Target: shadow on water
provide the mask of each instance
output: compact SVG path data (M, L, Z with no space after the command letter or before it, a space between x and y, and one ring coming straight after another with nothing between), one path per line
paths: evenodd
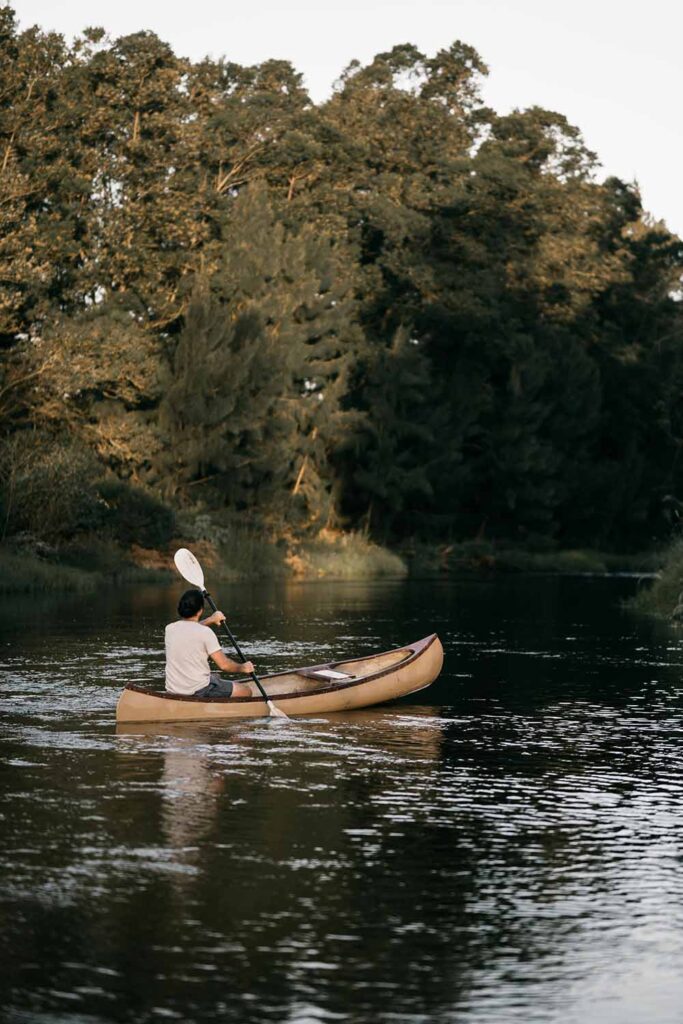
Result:
M516 578L452 583L289 585L221 588L220 603L262 671L386 649L438 630L446 651L445 671L433 687L394 706L279 724L267 721L114 728L113 712L120 687L129 678L161 678L163 624L172 615L178 588L148 588L49 602L37 614L29 602L7 602L0 625L1 711L0 998L12 1021L418 1021L658 1022L679 1022L683 995L679 966L683 951L681 638L670 628L632 617L620 604L631 584L619 581Z

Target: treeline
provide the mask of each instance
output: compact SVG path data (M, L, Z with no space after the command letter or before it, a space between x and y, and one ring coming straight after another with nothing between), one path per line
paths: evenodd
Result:
M328 102L314 105L294 68L279 60L247 68L226 60L191 63L148 31L111 41L97 28L72 43L36 28L19 32L10 7L0 10L0 477L4 534L89 528L113 529L119 521L163 522L164 507L203 506L303 532L330 526L362 530L380 540L482 537L634 548L669 532L682 489L683 337L680 300L683 243L644 214L636 187L613 178L600 181L596 157L562 115L537 108L500 116L482 104L479 89L486 67L474 49L459 42L429 58L408 44L346 69Z

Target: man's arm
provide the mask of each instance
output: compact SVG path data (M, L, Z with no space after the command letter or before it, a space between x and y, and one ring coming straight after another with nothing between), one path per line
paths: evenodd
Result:
M247 661L243 663L234 661L226 656L222 650L218 650L210 655L211 658L220 670L232 673L239 673L250 674L254 672L254 667L252 661Z
M213 614L204 619L200 621L200 624L205 626L220 625L226 618L223 612L217 609Z
M251 674L255 671L252 661L247 661L243 663L234 661L226 656L221 649L210 654L211 658L220 670L232 673L238 673ZM222 611L217 610L210 616L202 620L200 624L206 626L220 625L221 622L225 621L225 616Z

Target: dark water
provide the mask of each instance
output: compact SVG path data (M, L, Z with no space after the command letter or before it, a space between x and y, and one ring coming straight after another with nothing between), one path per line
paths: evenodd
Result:
M223 589L221 601L248 653L265 670L390 648L438 629L447 653L438 684L402 705L324 719L163 728L117 734L112 720L118 692L125 680L160 674L162 625L172 614L174 591L128 590L94 599L4 602L0 624L0 1015L12 1022L196 1021L247 1022L395 1022L679 1024L683 1019L683 641L679 633L623 612L619 601L634 585L622 580L515 579L448 584L317 585Z

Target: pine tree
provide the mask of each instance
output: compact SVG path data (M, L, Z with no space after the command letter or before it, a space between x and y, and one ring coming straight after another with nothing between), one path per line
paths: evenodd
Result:
M307 516L318 522L329 512L330 477L326 454L344 432L346 418L340 404L344 389L346 367L357 339L348 287L334 277L335 255L330 242L304 230L297 234L288 232L272 209L265 187L249 187L234 203L226 229L226 246L220 268L210 279L198 281L173 358L170 382L161 409L161 426L168 440L169 456L162 470L168 480L185 486L206 483L232 508L253 508L287 517L303 500Z
M345 489L345 510L370 533L379 534L386 540L395 532L404 533L415 528L414 510L428 502L433 494L428 475L429 466L438 457L433 415L430 407L431 379L430 367L418 342L405 325L396 331L389 346L370 349L356 371L360 378L357 384L357 401L365 415L339 454L339 470L346 475Z

